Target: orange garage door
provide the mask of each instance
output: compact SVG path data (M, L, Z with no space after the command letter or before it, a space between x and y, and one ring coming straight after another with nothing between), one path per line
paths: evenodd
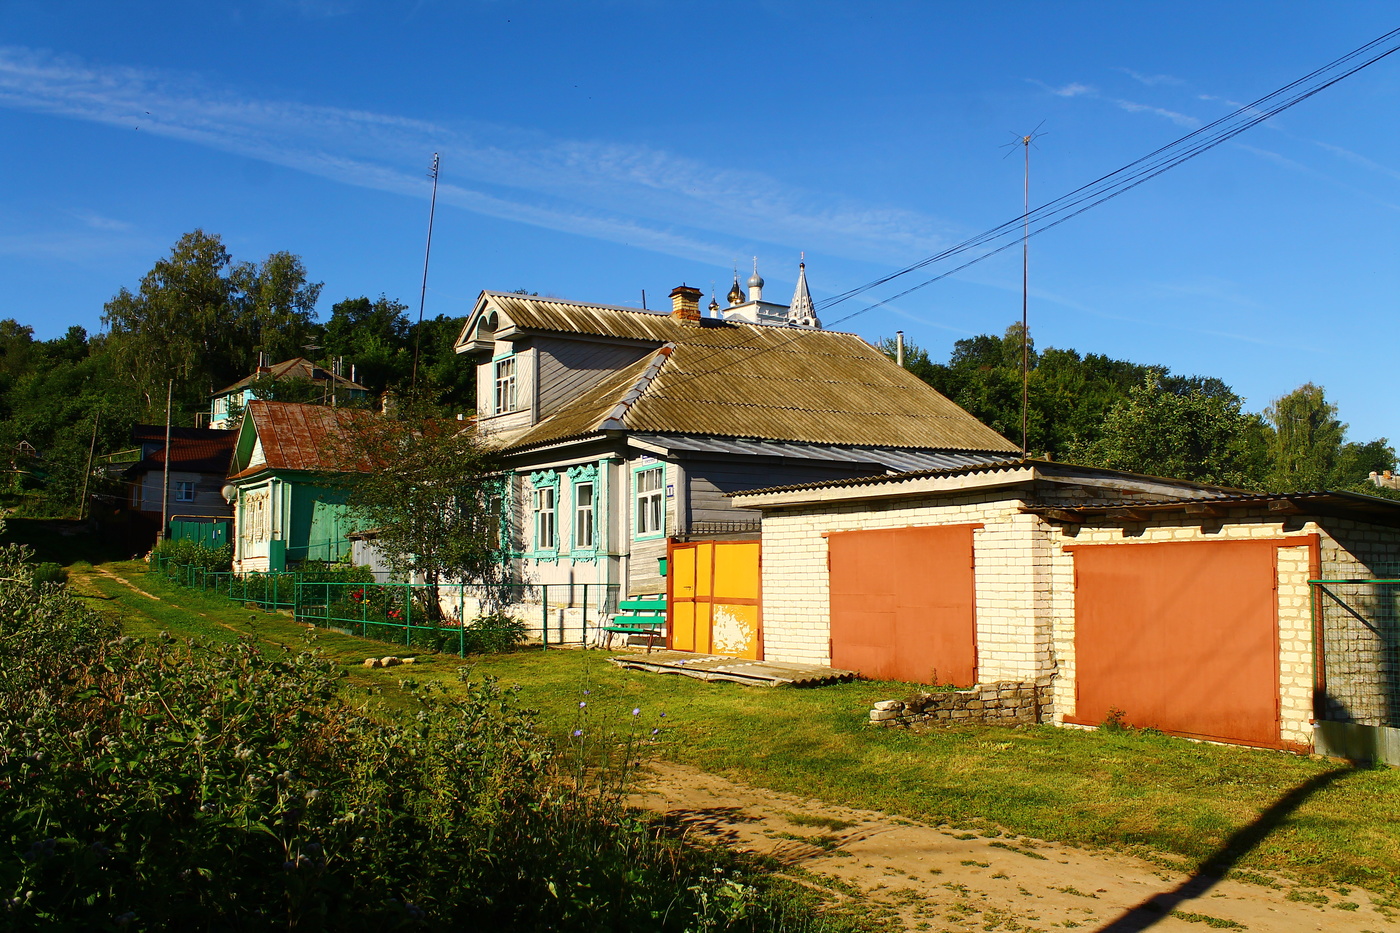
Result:
M1277 746L1279 739L1275 572L1276 541L1235 541L1199 543L1133 544L1071 547L1075 561L1077 705L1073 722L1098 725L1116 708L1128 724L1185 735L1256 745Z
M973 569L973 533L978 524L831 533L828 537L832 663L834 667L857 670L865 677L970 686L976 681L975 596Z

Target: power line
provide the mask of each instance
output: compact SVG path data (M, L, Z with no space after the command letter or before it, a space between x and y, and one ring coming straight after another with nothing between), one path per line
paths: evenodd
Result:
M1400 29L1395 29L1294 81L1134 161L1049 202L913 264L835 296L819 305L823 312L858 295L933 264L1003 241L955 267L826 324L827 330L890 303L969 268L1116 197L1217 146L1399 50ZM797 337L774 346L763 348L728 365L788 347ZM721 371L725 366L693 372L679 382ZM696 360L696 366L720 355L719 351Z
M1029 235L1038 234L1133 188L1221 144L1400 49L1400 28L1384 35L1237 110L1071 192L1029 211L1029 216L1019 216L903 268L821 302L820 309L824 312L850 299L910 273L1014 235L1027 219L1035 228ZM883 305L914 290L909 289L841 318L835 324ZM976 261L1002 251L999 247ZM922 284L929 284L946 276L940 275Z

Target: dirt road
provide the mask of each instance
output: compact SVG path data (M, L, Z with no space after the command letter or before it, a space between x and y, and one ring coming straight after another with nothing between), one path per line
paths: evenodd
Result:
M693 835L776 857L799 880L836 891L838 896L865 900L872 909L897 916L910 931L1020 931L1070 929L1107 933L1195 931L1226 929L1267 933L1400 931L1400 911L1374 904L1365 891L1344 886L1322 889L1299 886L1279 878L1246 873L1250 881L1199 877L1132 856L1083 850L1014 836L991 836L914 823L875 812L848 809L735 783L693 768L657 762L637 803L662 813Z

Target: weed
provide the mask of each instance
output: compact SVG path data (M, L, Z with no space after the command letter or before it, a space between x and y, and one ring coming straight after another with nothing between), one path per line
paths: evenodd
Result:
M1244 925L1235 921L1208 915L1183 911L1175 908L1167 915L1187 922L1196 923L1203 923L1213 928L1243 930L1248 928Z
M1358 911L1360 904L1353 902L1339 902L1332 905L1334 908L1349 911Z
M1126 721L1126 712L1116 707L1111 707L1098 727L1105 732L1119 732L1126 731L1132 728Z
M789 822L799 826L811 826L824 828L838 832L856 825L853 821L844 820L825 816L801 814L783 811L780 815Z
M968 859L970 860L962 860L961 863L964 866L968 866L984 868L990 867L990 863Z
M1038 860L1047 860L1046 857L1038 853L1022 847L998 841L990 842L989 846L998 848L1017 853L1030 858Z
M1063 893L1084 898L1097 899L1097 894L1083 892L1071 885L1068 885L1056 888L1052 887L1051 889Z
M1319 907L1323 907L1330 903L1330 899L1320 892L1309 891L1299 888L1289 890L1285 897L1288 901L1311 904Z

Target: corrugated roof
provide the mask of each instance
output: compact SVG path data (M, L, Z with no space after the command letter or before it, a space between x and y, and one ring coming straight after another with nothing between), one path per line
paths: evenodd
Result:
M170 463L171 469L192 472L226 473L229 468L236 439L236 432L230 431L209 432L217 436L183 438L175 436L172 430ZM166 459L166 451L163 446L127 469L129 473L155 469L163 469Z
M1115 470L1034 459L987 459L946 467L916 470L883 476L830 480L741 491L731 496L753 496L813 489L863 486L896 485L933 477L1004 472L1031 467L1045 473L1067 476L1074 473L1134 479L1199 491L1200 495L1155 501L1175 503L1197 499L1214 501L1235 496L1253 496L1242 491L1184 480L1138 474ZM1121 507L1123 502L1115 500L1115 507ZM1104 505L1089 506L1102 509Z
M687 324L662 314L524 296L486 293L482 296L516 327L525 330L615 337L671 346L657 370L644 380L656 359L651 356L606 379L532 428L508 439L513 450L600 432L630 393L634 394L615 425L632 432L677 433L828 444L1013 453L1020 449L856 336L844 333L709 319Z
M950 470L1004 461L1004 455L958 452L944 452L872 447L844 447L793 442L702 437L687 435L664 435L634 434L632 439L674 451L731 455L764 456L868 464L902 472L913 471Z
M257 372L215 393L218 396L233 392L250 384L259 377L269 377L273 379L303 379L313 382L330 382L338 388L367 391L364 387L317 365L303 358L298 357L272 365L266 372Z
M372 412L306 404L253 400L245 407L245 417L250 419L261 443L265 461L240 471L233 478L247 477L268 470L291 470L321 472L353 472L368 469L367 463L348 463L341 442L346 428L358 421L375 417Z

